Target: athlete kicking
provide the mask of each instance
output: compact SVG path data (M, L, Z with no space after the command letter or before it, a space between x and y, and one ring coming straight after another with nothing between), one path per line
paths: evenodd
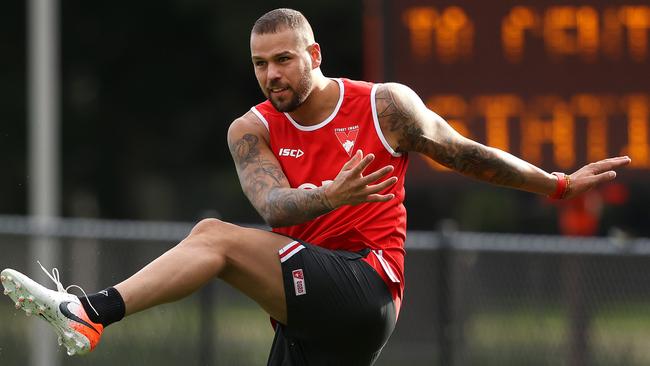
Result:
M256 77L267 99L230 124L228 141L243 191L264 220L273 228L272 232L240 227L211 218L198 223L184 240L125 281L100 292L79 298L66 292L55 271L51 276L59 291L48 290L13 269L2 270L1 281L16 307L49 321L70 354L85 354L96 347L104 328L130 314L186 297L217 276L255 300L277 322L268 365L372 365L395 327L404 288L404 243L406 231L406 213L403 205L407 152L419 152L462 174L494 184L558 198L571 198L617 176L614 170L631 162L628 157L611 158L587 165L572 174L548 173L503 151L491 148L463 137L427 107L409 87L394 83L378 84L325 77L320 70L321 50L304 15L291 9L276 9L256 20L250 36L251 57Z

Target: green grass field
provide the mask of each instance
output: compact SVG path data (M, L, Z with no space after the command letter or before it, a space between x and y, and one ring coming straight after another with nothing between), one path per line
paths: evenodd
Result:
M462 343L456 342L456 365L527 365L567 365L569 332L566 314L559 306L548 306L540 310L514 306L503 310L477 311L464 321ZM161 306L135 315L108 328L98 350L84 357L67 357L61 348L59 352L65 366L78 365L108 366L120 365L199 365L200 323L198 297L191 297L180 302ZM212 350L218 365L264 365L273 335L267 316L252 302L229 290L219 291L220 297L215 308L213 330L214 341ZM650 364L650 312L645 304L626 304L606 307L593 314L589 329L590 365L604 366L621 365L630 366ZM9 301L2 301L0 305L0 365L21 365L29 351L27 344L30 322L35 321L14 310ZM413 350L389 348L377 366L397 365L395 360ZM419 360L409 357L409 366L431 365L431 358ZM430 354L436 345L421 345L423 354ZM51 337L41 342L57 342L53 331Z
M465 333L471 356L467 363L473 365L565 365L569 356L569 346L570 328L566 314L560 307L548 307L541 311L533 311L523 308L510 309L506 311L497 311L474 314L465 324ZM647 304L626 304L608 307L593 314L588 328L589 364L606 366L619 365L650 365L650 311Z

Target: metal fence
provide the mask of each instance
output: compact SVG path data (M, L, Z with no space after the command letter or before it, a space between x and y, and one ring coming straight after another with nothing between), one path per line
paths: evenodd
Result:
M396 330L376 365L572 365L650 365L650 240L622 238L573 238L456 232L446 229L429 232L416 231L408 233L406 265L406 294ZM48 359L50 365L264 365L273 335L268 318L255 303L220 281L214 281L199 292L179 302L160 306L134 315L108 328L100 346L95 352L83 357L67 357L62 349ZM38 258L30 258L29 243L36 237L54 238L59 252L57 263L42 263L48 267L59 267L64 284L75 283L92 292L121 281L172 246L189 232L193 224L68 219L37 222L24 217L0 216L0 268L29 269ZM0 365L30 364L31 319L27 319L6 300L0 302ZM52 332L36 342L53 344L57 338Z

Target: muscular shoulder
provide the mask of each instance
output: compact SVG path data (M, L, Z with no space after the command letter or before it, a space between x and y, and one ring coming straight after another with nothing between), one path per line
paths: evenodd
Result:
M390 121L396 121L402 118L409 117L415 113L422 113L422 108L426 108L418 95L409 87L405 85L397 83L386 83L378 85L375 97L378 113L383 113L384 116L391 116Z
M268 129L260 119L260 118L250 111L233 121L230 126L228 132L228 141L230 145L232 140L241 138L243 136L250 134L263 139L268 142L269 136Z
M391 95L396 98L402 99L403 98L408 98L417 97L417 94L409 87L403 84L394 82L385 83L377 84L377 90L376 94L379 96L380 94L385 95Z
M426 115L429 111L420 98L410 87L397 83L386 83L378 85L375 97L377 115L382 131L393 148L397 151L404 152L412 149L411 142L413 136L418 136L422 135L423 122L426 118Z
M246 159L258 153L263 146L269 146L269 132L261 121L254 113L250 111L232 122L229 128L227 136L227 140L230 151L235 161L239 165L247 160Z

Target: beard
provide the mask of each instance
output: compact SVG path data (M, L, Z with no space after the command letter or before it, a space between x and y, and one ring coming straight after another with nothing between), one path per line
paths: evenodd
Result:
M310 93L312 88L312 80L310 76L310 69L308 68L301 76L297 86L295 89L290 86L286 86L291 95L288 99L275 97L270 92L268 97L271 103L278 112L290 112L294 111L306 100ZM270 86L274 88L274 85Z

